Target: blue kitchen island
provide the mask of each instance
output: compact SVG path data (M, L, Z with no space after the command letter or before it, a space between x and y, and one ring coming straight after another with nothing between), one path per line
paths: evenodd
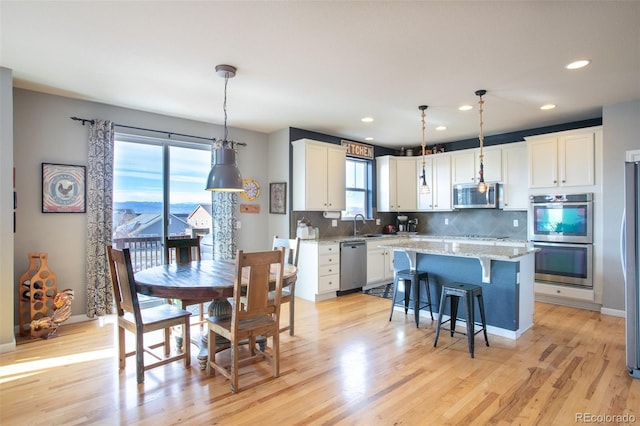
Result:
M440 239L415 237L383 247L394 250L394 270L414 269L429 272L432 306L435 314L439 306L442 283L459 282L482 285L488 333L514 339L518 338L533 325L534 299L534 254L536 250L530 243L499 240L450 239L444 238ZM464 318L464 312L459 312L458 316ZM427 297L422 290L421 299ZM444 315L448 315L448 307Z

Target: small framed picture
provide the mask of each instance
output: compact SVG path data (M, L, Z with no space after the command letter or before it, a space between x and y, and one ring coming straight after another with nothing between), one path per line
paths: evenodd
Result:
M42 213L86 213L86 168L85 166L42 163Z
M284 182L277 183L270 183L270 189L269 208L269 213L276 214L286 214L286 190L287 184Z

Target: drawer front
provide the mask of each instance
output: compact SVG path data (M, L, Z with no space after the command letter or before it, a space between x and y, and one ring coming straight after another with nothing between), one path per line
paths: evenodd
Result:
M339 244L320 244L318 247L318 253L320 256L330 254L334 254L339 257L340 251Z
M329 265L320 265L318 271L318 273L320 277L329 275L338 274L339 274L339 264L331 264Z
M340 260L340 256L339 253L333 253L329 254L319 255L318 264L319 266L328 265L339 265Z
M332 275L322 276L318 278L318 292L321 293L335 291L339 291L339 274Z

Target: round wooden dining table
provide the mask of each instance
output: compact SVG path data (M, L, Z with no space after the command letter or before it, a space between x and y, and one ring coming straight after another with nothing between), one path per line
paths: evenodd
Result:
M212 301L209 309L209 315L218 315L230 313L231 306L226 298L233 297L235 280L237 276L235 260L201 260L183 264L166 264L142 270L134 274L136 289L138 293L159 298L176 299L183 301L183 305ZM294 283L297 277L297 267L286 263L283 275L283 288ZM207 354L207 333L203 333L202 340L198 357L201 369L206 366ZM275 285L275 271L272 271L271 277Z

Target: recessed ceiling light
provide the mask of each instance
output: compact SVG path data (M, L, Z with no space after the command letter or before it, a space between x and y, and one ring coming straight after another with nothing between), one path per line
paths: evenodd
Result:
M447 129L447 127L445 126L439 126L434 129L437 131L443 131Z
M565 66L566 69L572 70L579 69L585 67L590 64L591 60L583 59L585 60L580 60L572 62Z
M363 117L361 120L362 122L369 123L374 121L375 120L371 117Z
M365 137L365 140L368 141L372 141L375 139L372 137Z
M470 105L463 105L458 108L461 111L467 111L472 109L473 107Z
M545 104L540 107L541 110L550 110L556 108L556 105L554 104Z

